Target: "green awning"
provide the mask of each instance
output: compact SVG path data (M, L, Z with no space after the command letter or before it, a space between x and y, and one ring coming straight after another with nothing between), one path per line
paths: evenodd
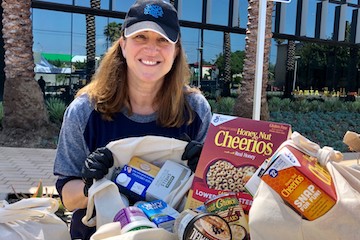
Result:
M71 62L72 56L69 54L61 54L45 53L41 53L42 56L47 60L54 61L58 60L64 62Z

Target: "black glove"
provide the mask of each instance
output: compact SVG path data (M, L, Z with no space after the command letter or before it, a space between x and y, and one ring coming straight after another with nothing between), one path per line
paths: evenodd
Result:
M182 160L188 160L187 164L192 171L195 172L203 146L204 145L200 142L199 142L192 140L186 146L184 152L182 156Z
M114 163L113 157L111 151L105 147L102 147L97 149L89 155L85 161L84 165L81 172L83 180L85 184L84 189L84 195L88 197L88 190L91 186L93 182L94 179L98 180L104 177L108 172L110 167L112 167Z

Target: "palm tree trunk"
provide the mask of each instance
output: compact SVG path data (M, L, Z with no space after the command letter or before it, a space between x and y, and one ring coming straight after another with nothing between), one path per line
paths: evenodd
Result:
M86 78L87 82L90 82L93 74L95 73L95 65L96 45L96 35L95 20L95 16L93 15L87 14L86 17L86 51L87 59L86 72L87 76ZM100 9L100 0L91 0L90 2L91 8L98 9Z
M227 97L231 96L230 95L230 86L232 81L231 68L231 48L230 33L228 32L224 32L224 76L224 85L222 93L222 96Z
M246 35L245 57L244 66L243 79L241 83L240 92L234 108L234 113L238 116L248 118L252 118L255 74L256 62L256 53L258 25L259 4L259 0L249 0L248 15L248 21ZM269 115L266 94L266 89L268 81L269 56L272 36L271 25L271 18L273 6L273 1L267 1L266 27L264 52L263 73L262 86L261 107L260 120L269 120Z
M2 0L1 5L3 9L3 28L2 32L4 41L5 57L5 77L3 103L4 111L4 115L2 123L4 130L13 128L33 130L39 128L48 122L48 118L42 92L34 78L34 61L32 49L33 42L31 14L30 10L31 6L31 1L15 0Z
M284 97L289 98L291 98L292 94L292 88L294 76L295 68L295 55L296 45L294 40L288 40L287 51L286 71L286 80L285 84Z

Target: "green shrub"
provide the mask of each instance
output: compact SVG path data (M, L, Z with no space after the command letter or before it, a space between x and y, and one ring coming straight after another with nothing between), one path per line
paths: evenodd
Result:
M310 101L309 104L309 111L320 111L322 106L323 102L318 100L312 100L314 101Z
M278 97L273 97L269 99L268 102L269 111L272 112L277 112L281 111L281 109L282 99Z
M341 101L340 101L337 99L333 99L331 100L326 100L323 104L323 105L321 109L325 112L332 112L343 111L344 109L345 102Z
M346 131L352 131L360 133L360 113L350 112L316 112L311 112L306 113L284 112L278 112L270 113L270 121L276 122L287 123L292 126L292 130L298 132L312 141L318 144L322 147L325 146L329 146L342 152L349 152L348 148L342 141Z
M49 117L50 121L55 122L53 123L59 124L62 122L64 113L67 107L64 101L58 98L49 98L46 102L47 109L49 114Z
M355 102L348 101L350 102L345 102L344 104L347 111L351 112L355 112L360 113L360 101L353 101Z
M268 101L269 110L270 112L287 111L291 111L292 107L292 103L290 99L287 98L283 99L282 99L278 97L271 97Z
M216 100L212 99L208 99L209 104L211 108L212 113L213 112L217 112L217 104Z
M224 114L231 115L233 114L233 110L235 103L235 98L229 97L223 97L225 98L220 98L218 102L217 103L217 107L216 112L220 114Z
M304 99L303 100L297 101L293 101L291 105L292 105L292 110L295 112L303 112L301 113L309 112L310 110L311 103L308 101Z
M296 131L312 141L318 144L322 147L329 146L342 152L349 152L348 146L343 143L343 138L346 132L349 131L360 133L360 101L348 102L340 100L336 98L322 99L313 99L309 100L304 97L291 100L288 98L282 99L273 95L268 101L270 117L269 121L291 124L292 132ZM222 98L217 101L211 100L210 104L212 107L213 112L230 115L232 116L235 99L226 98Z

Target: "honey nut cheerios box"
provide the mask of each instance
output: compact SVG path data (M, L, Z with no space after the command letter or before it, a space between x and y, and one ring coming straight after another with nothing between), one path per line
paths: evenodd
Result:
M195 173L194 179L187 198L185 208L196 208L202 205L206 201L224 192L235 192L244 210L247 215L252 203L252 196L246 191L244 186L258 168L266 159L270 158L281 144L290 137L291 131L291 126L287 124L264 121L255 120L233 116L218 114L213 114L211 122L203 148Z

